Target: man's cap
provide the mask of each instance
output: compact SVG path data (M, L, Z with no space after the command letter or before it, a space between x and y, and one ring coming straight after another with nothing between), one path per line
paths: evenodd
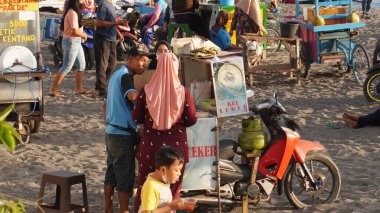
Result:
M146 56L150 58L155 54L150 53L150 52L146 45L142 44L137 44L137 45L131 48L128 53L129 56Z

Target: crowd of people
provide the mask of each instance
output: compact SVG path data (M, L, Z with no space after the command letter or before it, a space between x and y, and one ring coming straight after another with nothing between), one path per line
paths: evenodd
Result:
M120 212L129 212L129 199L133 194L137 184L137 193L134 204L136 212L152 212L157 209L161 212L167 212L184 209L184 204L180 197L180 191L186 164L189 160L186 128L195 124L197 120L196 112L193 99L188 89L182 86L178 77L179 63L178 59L171 51L170 43L166 42L168 25L173 21L177 23L187 23L192 31L203 37L210 39L223 50L237 49L242 41L238 40L238 45L232 45L230 36L234 30L238 36L247 33L256 33L265 32L259 12L258 0L237 1L230 33L225 30L229 14L225 11L220 11L216 18L215 24L209 30L204 20L195 12L199 5L198 0L155 0L154 13L143 17L142 42L129 50L124 66L115 71L116 61L116 42L123 42L124 37L117 29L118 24L128 26L128 21L116 18L115 8L113 0L102 0L98 2L96 24L96 29L94 37L96 70L96 81L94 91L82 88L85 68L85 60L81 43L87 39L87 35L82 31L81 10L84 0L68 0L63 14L61 28L63 35L62 45L63 49L63 65L55 76L54 82L49 90L49 96L64 96L58 89L64 78L75 64L77 70L75 75L76 85L75 94L91 94L96 98L104 101L103 109L105 126L105 141L107 153L106 171L104 182L104 208L106 213L112 212L112 206L115 189L118 194ZM379 125L379 109L370 115L361 117L345 114L343 116L344 121L353 128L360 128L367 125ZM136 90L134 84L134 76L143 74L148 68L156 70L153 77L140 91ZM148 47L152 39L160 31L164 39L157 42L152 53ZM135 180L136 158L138 169L137 180ZM137 133L137 125L143 125L141 132Z

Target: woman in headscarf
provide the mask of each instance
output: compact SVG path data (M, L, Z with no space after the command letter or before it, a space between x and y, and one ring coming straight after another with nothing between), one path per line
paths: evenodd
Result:
M225 28L226 23L227 24L229 17L228 11L222 10L218 13L215 23L212 27L210 31L210 40L224 51L227 50L240 49L240 47L236 46L231 43L231 37L227 32Z
M233 30L236 30L237 43L239 44L243 44L243 43L240 38L240 35L242 35L246 33L261 33L266 32L266 31L263 25L263 21L261 16L260 13L259 1L257 0L241 0L236 3L236 7L232 21L230 32L230 36L231 34L232 36Z
M162 40L157 42L154 48L155 57L152 60L149 65L149 68L147 69L154 69L154 71L157 67L157 59L161 54L171 52L171 47L170 45L167 41L163 40Z
M186 128L195 124L197 120L195 108L193 100L188 89L181 85L178 76L179 61L175 55L171 53L162 53L158 58L157 69L149 83L140 91L136 100L132 116L136 123L144 125L141 135L140 148L137 156L139 171L137 180L138 184L138 189L135 201L135 212L137 212L141 203L140 196L141 188L145 181L148 174L154 171L155 167L154 157L156 152L160 147L165 145L174 147L184 155L185 159L185 165L189 160ZM182 184L183 174L185 167L183 167L179 181L171 187L173 199L179 198L181 188Z

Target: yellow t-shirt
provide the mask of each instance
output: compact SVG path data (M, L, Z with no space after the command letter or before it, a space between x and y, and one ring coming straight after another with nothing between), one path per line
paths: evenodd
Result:
M165 184L151 177L151 175L148 175L148 177L143 186L141 192L141 205L139 209L139 213L143 210L147 210L152 211L165 205L171 202L172 200L172 195L169 184Z

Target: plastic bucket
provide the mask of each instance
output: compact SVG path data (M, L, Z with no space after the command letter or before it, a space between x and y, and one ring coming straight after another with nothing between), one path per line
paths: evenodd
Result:
M280 27L281 37L290 38L294 38L298 37L299 31L299 24L296 22L282 22L281 24L280 22Z
M220 0L220 5L225 6L233 6L234 4L234 0Z

